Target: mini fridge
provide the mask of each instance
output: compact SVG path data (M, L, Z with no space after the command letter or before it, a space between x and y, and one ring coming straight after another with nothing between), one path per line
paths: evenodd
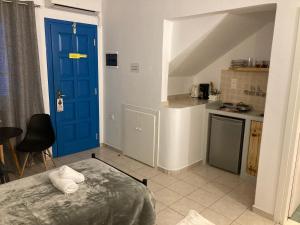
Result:
M208 147L208 164L215 167L237 174L241 173L240 172L244 133L245 120L236 118L222 116L214 114L210 116L210 127Z

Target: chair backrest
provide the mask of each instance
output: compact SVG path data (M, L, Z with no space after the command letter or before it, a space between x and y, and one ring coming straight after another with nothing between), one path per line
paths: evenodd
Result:
M46 140L52 143L56 142L55 141L55 137L54 130L52 125L50 116L47 114L36 114L32 116L30 120L27 128L26 139L41 139Z

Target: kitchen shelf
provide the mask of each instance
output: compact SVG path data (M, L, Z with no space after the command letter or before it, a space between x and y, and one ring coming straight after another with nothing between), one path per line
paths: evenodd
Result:
M240 68L228 69L228 71L243 72L269 72L269 68L264 68L248 67L242 67Z

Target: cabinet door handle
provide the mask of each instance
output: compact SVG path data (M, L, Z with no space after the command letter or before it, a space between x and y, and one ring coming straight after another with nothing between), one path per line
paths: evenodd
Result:
M257 137L259 135L255 134L252 134L252 137Z

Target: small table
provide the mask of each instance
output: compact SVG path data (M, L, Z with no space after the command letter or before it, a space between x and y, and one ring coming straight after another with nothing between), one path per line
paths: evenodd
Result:
M0 159L3 164L5 164L5 162L3 144L7 143L8 145L14 160L16 166L19 174L20 176L21 172L21 171L18 159L16 153L16 152L12 145L11 140L13 138L17 137L23 133L22 129L13 127L0 127Z

